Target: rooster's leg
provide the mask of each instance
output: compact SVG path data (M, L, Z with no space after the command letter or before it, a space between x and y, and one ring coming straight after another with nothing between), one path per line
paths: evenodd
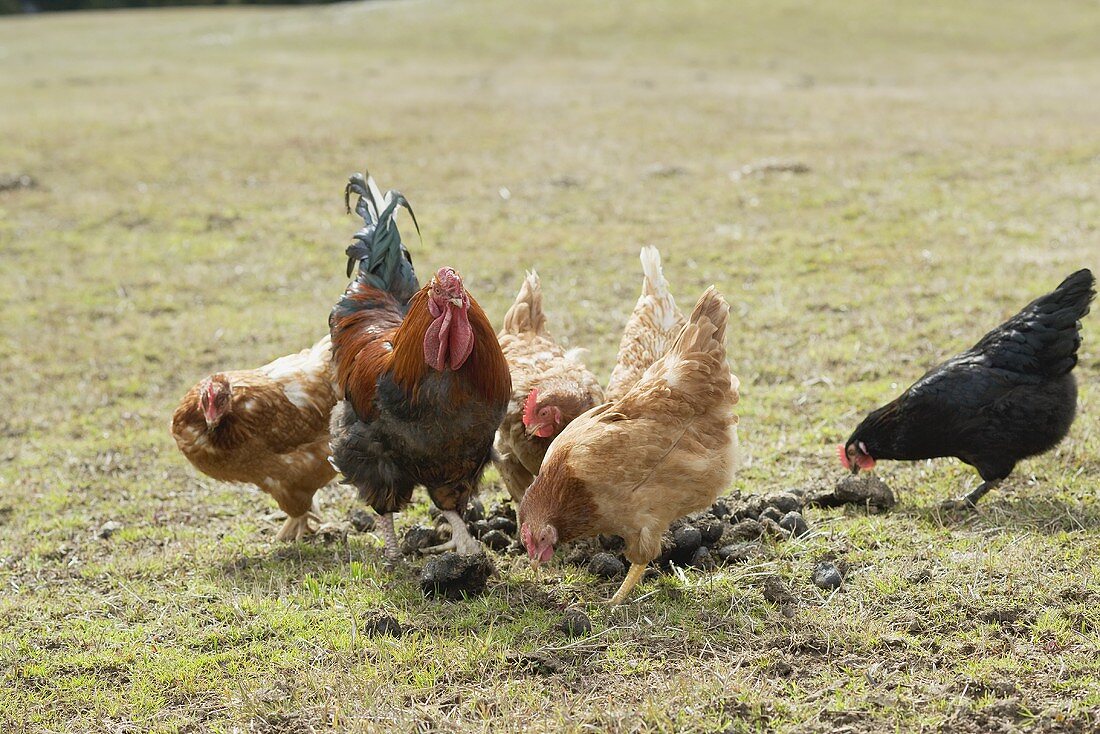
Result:
M436 553L450 550L454 550L460 555L475 555L482 551L480 543L471 536L461 515L453 510L445 510L442 514L450 524L452 531L452 536L450 540L440 545L424 549L422 553Z
M972 491L961 497L947 500L941 504L941 508L949 510L970 510L975 509L977 501L989 491L999 484L1000 480L984 481Z
M609 606L614 606L623 602L643 576L647 568L647 564L632 563L629 572L618 590L608 603Z
M401 554L394 527L394 517L393 513L385 513L379 515L379 526L384 542L384 553L387 559L391 561L397 561L401 559Z

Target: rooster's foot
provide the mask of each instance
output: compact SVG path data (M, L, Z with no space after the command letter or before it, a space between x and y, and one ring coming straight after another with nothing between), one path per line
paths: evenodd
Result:
M451 539L439 545L424 549L422 553L438 553L452 550L461 555L477 555L483 551L481 544L471 536L462 517L456 511L446 510L442 514L451 526L452 532Z

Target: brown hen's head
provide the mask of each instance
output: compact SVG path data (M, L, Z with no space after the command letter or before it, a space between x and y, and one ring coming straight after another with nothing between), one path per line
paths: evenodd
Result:
M542 524L534 529L527 523L522 523L521 528L521 540L527 551L529 557L536 566L549 561L552 557L558 540L558 533L555 527L549 524Z
M525 402L523 416L523 420L527 436L536 436L542 438L549 438L558 434L565 425L565 420L561 408L551 403L539 403L539 392L536 388L531 390Z
M199 401L208 429L214 429L230 411L232 395L232 389L228 379L223 373L217 373L203 380L199 387Z
M438 372L447 368L458 370L471 355L474 345L474 333L469 321L470 298L464 287L461 277L453 268L443 267L438 270L429 285L428 308L433 320L425 333L424 354L426 363Z

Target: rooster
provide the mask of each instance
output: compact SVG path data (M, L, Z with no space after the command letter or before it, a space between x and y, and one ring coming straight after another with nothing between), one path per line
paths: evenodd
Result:
M288 517L275 538L282 541L298 540L315 529L310 523L319 520L313 495L336 475L328 460L329 416L339 396L331 361L330 337L326 335L311 348L280 358L258 369L214 373L197 384L185 395L173 415L171 432L181 452L199 470L217 480L250 483L272 496Z
M724 342L729 306L713 287L704 292L667 354L648 368L626 395L592 409L571 422L550 447L540 472L525 495L519 510L520 536L535 567L551 558L557 544L599 534L619 535L625 542L625 555L631 563L630 572L609 603L622 603L642 576L648 563L660 554L663 535L675 519L710 506L733 477L737 444L738 381L727 365Z
M454 549L465 555L477 553L481 546L470 535L461 514L491 457L494 434L501 421L512 390L507 364L489 321L454 269L443 266L422 289L394 221L398 205L411 211L403 195L392 191L383 195L371 178L356 174L345 188L345 204L353 192L358 196L356 211L366 222L347 251L349 276L358 263L358 273L334 308L329 319L337 381L346 398L333 411L331 447L334 465L379 515L387 559L400 558L392 514L409 504L414 486L423 485L452 528L451 541L430 550Z
M642 291L627 322L620 344L617 359L606 392L606 400L616 400L626 393L641 376L647 368L665 354L684 324L684 316L677 306L662 271L660 254L656 247L648 246L642 248L640 255L643 271Z
M1018 461L1053 449L1067 434L1076 413L1076 383L1073 373L1080 341L1080 320L1088 313L1096 282L1089 270L1083 269L1067 277L1054 291L1039 298L985 336L970 349L933 368L895 400L869 414L838 450L842 465L853 473L874 468L877 460L918 460L953 456L978 469L983 482L965 496L945 502L945 507L961 509L974 506L981 497L1010 475Z
M573 350L564 351L547 331L540 282L536 272L527 274L514 303L506 313L503 328L497 336L510 368L513 390L507 413L497 433L496 448L498 456L495 463L513 500L518 504L540 467L545 453L551 442L572 419L603 401L603 392L595 375L586 368Z

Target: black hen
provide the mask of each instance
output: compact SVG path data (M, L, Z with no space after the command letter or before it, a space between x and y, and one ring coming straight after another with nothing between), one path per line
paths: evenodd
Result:
M984 482L961 499L948 502L956 506L973 506L979 498L1011 473L1019 460L1050 450L1066 436L1075 416L1077 391L1073 372L1080 340L1080 319L1089 312L1089 304L1095 295L1093 274L1085 268L1066 278L1054 291L1035 300L1013 317L983 337L974 347L929 371L898 398L868 415L839 450L842 463L853 472L872 468L877 460L916 460L954 456L977 469Z

